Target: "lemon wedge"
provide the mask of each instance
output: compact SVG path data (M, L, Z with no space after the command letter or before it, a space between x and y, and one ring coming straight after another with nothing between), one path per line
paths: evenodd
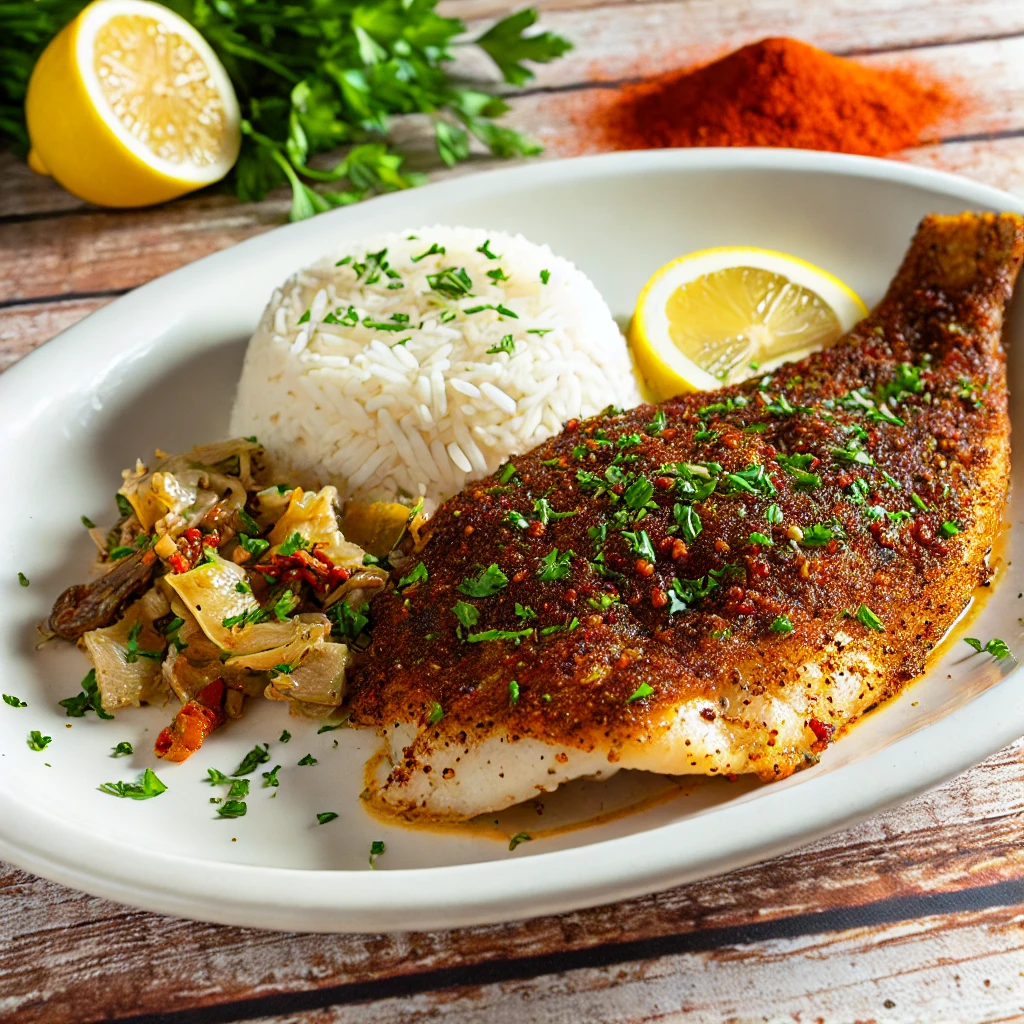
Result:
M224 178L236 160L240 145L240 115L237 99L225 69L198 31L167 7L142 0L94 0L50 42L33 69L26 96L26 118L32 147L28 163L37 172L52 175L65 189L84 199L104 206L131 207L165 201Z
M660 268L649 280L640 294L628 334L635 360L654 396L662 400L681 393L713 389L762 373L830 345L868 314L865 304L848 286L821 268L784 253L745 247L725 247L698 251L679 258Z

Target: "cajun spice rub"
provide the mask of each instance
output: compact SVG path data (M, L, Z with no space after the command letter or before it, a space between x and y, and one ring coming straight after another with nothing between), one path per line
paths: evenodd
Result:
M1024 250L1019 216L968 215L926 218L879 309L834 347L759 380L567 424L564 432L452 499L432 518L427 545L374 605L373 654L354 674L354 723L377 726L391 743L392 768L374 798L403 811L462 818L523 800L581 774L607 774L623 766L668 773L753 773L770 781L812 763L841 729L922 671L926 657L988 574L984 559L1000 522L1009 475L1009 423L1001 325Z

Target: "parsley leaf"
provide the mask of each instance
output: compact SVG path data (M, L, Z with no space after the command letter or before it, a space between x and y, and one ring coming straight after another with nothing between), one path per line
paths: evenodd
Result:
M285 556L290 556L301 550L305 550L312 546L297 530L288 536L278 549L280 555Z
M505 640L514 640L517 642L522 638L532 635L533 629L527 629L516 631L492 629L485 631L466 635L466 641L472 643Z
M440 703L435 701L431 703L428 715L427 722L430 726L437 723L444 718L444 711Z
M417 583L427 582L428 578L428 572L424 563L421 561L413 570L400 578L397 584L397 588L403 589Z
M14 708L24 708L28 706L27 703L16 696L7 694L2 694L3 702Z
M775 618L769 627L770 631L774 633L783 635L793 632L794 626L786 615L780 615Z
M39 730L32 730L29 735L27 743L30 749L34 751L42 751L51 742L52 737L43 735Z
M555 581L563 578L569 574L571 570L570 560L576 555L572 550L567 550L560 555L557 546L541 560L541 564L536 573L538 579L545 582Z
M300 759L296 764L300 766L309 766L316 765L318 761L312 754L308 753Z
M134 753L133 745L127 741L120 741L113 749L112 747L113 752L110 756L115 758L122 756L128 756Z
M328 812L317 812L316 817L319 825L324 825L338 818L340 816L335 812L330 811Z
M521 87L535 76L521 61L528 60L540 63L550 62L571 49L571 44L566 40L549 32L525 34L537 21L537 12L531 9L524 9L502 19L476 40L477 44L491 56L507 83Z
M95 669L90 669L81 684L82 692L74 697L64 699L58 702L60 706L64 707L68 717L82 718L91 710L94 711L100 719L113 720L114 716L103 709L102 703L97 684Z
M631 703L649 696L654 693L654 689L647 683L645 682L640 684L637 688L627 699L626 703Z
M510 837L508 848L510 852L515 850L521 843L532 841L532 836L525 832L521 831Z
M476 625L479 619L480 612L476 607L466 602L460 601L453 606L452 610L463 627L469 628Z
M235 799L227 799L222 805L217 808L217 815L222 818L231 819L242 817L247 813L247 806L245 802Z
M998 638L993 638L983 645L977 638L964 638L964 642L980 653L989 653L998 660L1001 660L1012 655L1008 647L1004 641Z
M268 747L257 744L243 759L236 769L232 774L234 776L242 776L250 774L254 771L258 765L269 761Z
M167 787L156 775L151 768L147 768L136 783L126 783L122 781L104 783L99 788L101 792L124 799L143 800L150 799L160 795L166 791Z
M460 592L470 597L483 598L491 596L507 586L508 578L501 570L495 562L479 573L477 577L468 577L455 587Z
M374 840L371 844L369 856L369 863L371 870L376 868L375 860L386 852L386 845L384 841Z
M881 620L872 610L862 603L857 609L853 616L863 625L870 630L877 632L885 632L885 627Z

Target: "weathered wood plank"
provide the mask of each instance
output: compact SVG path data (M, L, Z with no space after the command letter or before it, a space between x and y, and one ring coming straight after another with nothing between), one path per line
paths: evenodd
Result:
M982 912L927 918L908 923L751 944L514 981L445 990L286 1015L257 1018L252 1024L394 1024L476 1024L485 1020L493 1024L576 1024L706 1024L710 1022L761 1021L784 1024L806 1021L882 1021L921 1024L937 1021L1003 1022L1024 1020L1024 916L1019 908L999 908Z
M7 307L0 310L0 372L38 346L109 302L110 298L92 298L64 300L55 302Z
M315 989L470 964L483 964L569 950L781 920L826 909L868 905L892 896L927 895L1024 878L1024 743L1024 739L948 784L900 808L795 853L718 878L627 903L509 925L403 935L319 936L280 934L199 924L132 911L74 892L11 869L0 873L0 1015L7 1024L25 1024L43 1019L52 1024L226 1003L242 998Z
M574 41L574 50L552 64L536 66L530 89L562 89L594 81L643 76L709 59L744 44L769 35L793 35L833 52L896 50L1024 33L1024 6L1016 0L972 0L969 18L965 18L963 0L904 0L896 7L888 0L844 0L823 5L794 4L789 0L667 0L608 5L604 0L551 0L535 5L543 9L542 25ZM9 154L0 154L0 178L5 184L0 196L0 217L86 209L88 205L64 192L50 180L36 176ZM448 0L448 12L466 19L495 18L518 6L505 0ZM944 47L932 60L940 74L959 69L960 58ZM468 68L495 80L497 74L486 58L472 59ZM999 89L996 73L982 78L983 95ZM474 34L485 26L482 21L469 27ZM926 54L914 54L913 59L928 59Z

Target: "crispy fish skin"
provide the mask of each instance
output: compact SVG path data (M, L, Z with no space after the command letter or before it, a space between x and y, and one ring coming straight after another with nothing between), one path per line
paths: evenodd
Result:
M1016 214L926 217L881 305L837 345L758 380L576 423L526 455L511 459L516 475L503 484L501 472L466 489L436 512L422 556L428 579L384 594L375 602L372 653L353 675L353 723L376 727L391 743L391 774L374 787L373 800L404 813L459 818L517 803L581 774L609 774L621 766L667 773L741 774L776 780L812 763L838 732L921 673L927 656L990 573L984 561L1000 526L1009 477L1008 393L1001 337L1004 313L1024 254L1024 225ZM679 525L693 489L665 464L702 465L715 490L692 504L701 532ZM473 598L455 588L493 562L510 581L490 597ZM653 485L642 519L628 506L628 485L641 476ZM542 580L543 557L572 551L564 578ZM459 600L477 609L478 623L463 628L452 609ZM533 631L517 640L472 639L487 630ZM545 518L535 505L542 496L563 518ZM642 530L657 557L644 557Z

